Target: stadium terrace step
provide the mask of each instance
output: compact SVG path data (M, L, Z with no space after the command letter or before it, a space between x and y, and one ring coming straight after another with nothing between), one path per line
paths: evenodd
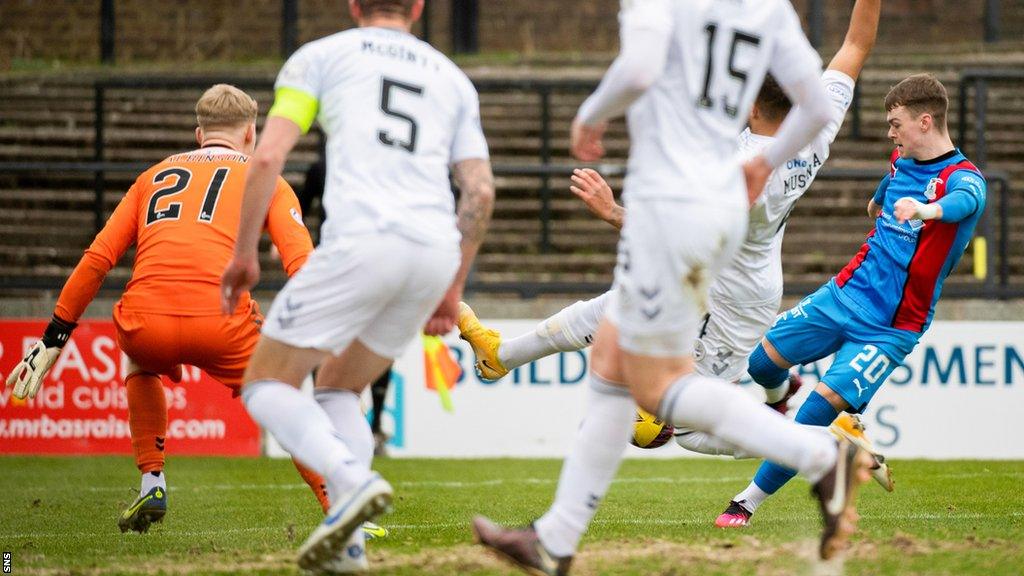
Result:
M612 273L577 272L562 270L563 271L549 272L526 271L518 272L499 272L479 271L475 272L473 278L475 282L496 284L535 283L551 283L556 282L563 285L580 284L602 284L610 287L612 279Z
M594 218L569 191L567 176L548 177L550 200L549 252L540 252L541 177L497 175L498 200L489 236L483 247L474 277L477 282L610 282L618 232ZM30 173L14 175L0 173L0 269L5 274L64 279L92 237L93 175ZM828 168L868 169L884 175L892 145L885 135L887 127L882 101L891 86L911 73L934 72L950 88L952 127L958 119L956 84L962 68L1019 66L1024 64L1024 48L996 45L876 51L860 81L862 139L852 140L852 113L834 144ZM0 161L91 161L94 113L91 78L24 78L0 80ZM788 223L783 251L787 283L819 284L845 265L872 226L864 211L876 181L820 179L797 207ZM105 159L150 164L192 145L195 99L200 89L110 89L105 93ZM536 166L542 150L541 98L537 93L519 90L480 91L482 119L495 164ZM1024 94L1018 84L990 83L986 141L989 167L1009 173L1016 190L1024 189ZM550 94L550 162L575 166L568 152L568 127L586 92L556 90ZM623 163L629 149L625 122L613 122L607 133L608 163ZM136 174L106 174L105 213L110 213ZM1024 195L1012 194L1006 207L1012 231L1024 229ZM1024 242L1010 244L1007 264L1016 281L1024 281ZM311 162L318 156L318 134L304 136L290 161ZM564 77L559 73L516 71L487 70L476 75L491 77ZM949 285L971 285L971 250L953 275ZM264 255L264 280L281 281L280 264ZM273 96L268 89L255 93L264 113ZM304 174L290 171L285 178L298 189L304 182ZM127 277L131 267L127 260L113 272L115 277ZM968 130L965 149L969 156L975 151L974 133ZM968 126L974 126L974 97L968 103ZM621 193L622 178L611 178L612 189ZM599 70L584 70L582 76L595 81ZM307 214L307 222L316 226L316 216Z

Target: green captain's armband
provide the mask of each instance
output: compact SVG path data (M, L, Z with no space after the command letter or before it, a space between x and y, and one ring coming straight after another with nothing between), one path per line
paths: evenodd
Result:
M275 116L282 117L293 121L299 126L303 134L307 133L316 118L318 110L318 100L307 93L293 88L281 87L276 90L274 104L268 113L268 117Z

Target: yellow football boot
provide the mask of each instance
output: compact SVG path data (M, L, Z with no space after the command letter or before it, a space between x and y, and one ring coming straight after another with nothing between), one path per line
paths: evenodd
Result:
M487 380L497 380L506 375L509 371L499 359L498 352L501 342L501 336L499 332L483 326L471 308L465 302L460 302L459 306L458 325L460 332L460 337L471 345L477 359L475 366L478 375Z
M886 491L891 492L895 489L891 471L887 464L884 456L876 451L864 432L865 426L858 415L842 412L829 427L830 432L839 439L845 438L869 453L874 458L874 463L870 470L872 476Z

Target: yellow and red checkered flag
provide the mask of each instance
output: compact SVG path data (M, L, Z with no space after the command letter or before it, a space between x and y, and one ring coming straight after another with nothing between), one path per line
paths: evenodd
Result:
M462 370L458 363L453 359L450 351L440 337L423 335L422 338L424 354L424 369L427 389L436 390L440 398L443 409L453 413L454 409L449 391L455 386L461 376Z

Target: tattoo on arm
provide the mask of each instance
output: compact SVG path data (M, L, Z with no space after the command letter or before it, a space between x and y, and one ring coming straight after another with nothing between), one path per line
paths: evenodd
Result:
M624 221L625 209L622 205L614 204L608 223L620 230L622 229Z
M494 181L489 160L471 159L462 161L456 164L453 171L455 181L460 190L461 194L457 210L457 225L462 237L462 245L477 246L482 242L490 221L495 198Z

